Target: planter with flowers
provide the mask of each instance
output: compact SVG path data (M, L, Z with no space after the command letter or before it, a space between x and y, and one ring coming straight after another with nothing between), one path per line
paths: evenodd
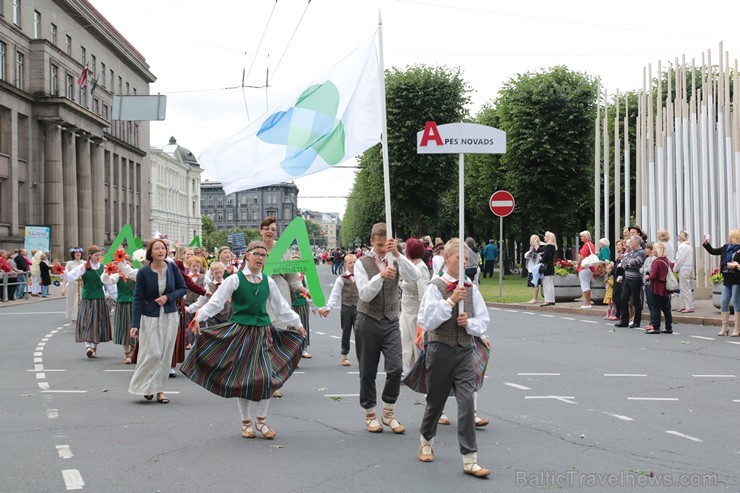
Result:
M606 293L606 287L605 283L606 279L606 262L603 261L594 266L593 278L591 282L591 300L593 303L602 304Z
M710 277L710 281L712 284L712 303L715 308L720 309L721 307L721 299L723 284L723 276L718 267L712 273ZM730 313L734 313L734 308L733 299L731 299L729 305Z
M554 289L556 302L569 302L581 297L583 294L580 288L580 282L576 272L576 265L571 261L562 259L558 259L554 264L555 275L554 278Z

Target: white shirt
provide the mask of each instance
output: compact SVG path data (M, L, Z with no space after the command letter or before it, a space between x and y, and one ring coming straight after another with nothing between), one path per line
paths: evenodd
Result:
M430 282L425 291L421 303L418 319L418 323L424 330L431 331L435 330L452 316L452 307L444 299L437 286ZM473 285L464 287L472 289L473 307L464 307L464 311L468 314L468 323L465 331L470 335L485 338L490 319L485 302L477 286ZM458 278L450 276L446 271L441 278L447 282L456 282Z
M436 275L441 271L442 271L444 264L444 256L442 255L434 255L432 259L432 275Z
M83 276L86 272L85 261L81 265L71 271L67 271L62 275L63 279L69 283L77 280ZM99 270L101 263L91 263L91 268L94 270Z
M329 298L326 304L322 309L329 311L341 300L341 296L343 288L347 279L346 274L342 274L336 278L335 282L333 287Z
M379 273L370 279L361 261L358 261L355 265L355 280L358 290L360 299L367 303L371 302L378 294L382 290L384 280ZM396 256L389 251L382 260L372 249L366 256L374 259L378 265L381 271L391 262L395 259L397 262L400 275L410 282L415 282L419 277L419 273L412 262L403 255Z
M239 286L240 282L239 276L235 273L224 280L223 282L211 297L208 303L199 310L196 318L199 323L214 316L220 312ZM296 328L301 328L303 326L297 313L293 311L290 305L280 293L274 280L268 276L267 279L270 293L266 304L271 308L275 319L270 321L277 321ZM262 282L263 273L254 274L246 267L242 271L248 279L250 275L256 277L258 282Z
M690 243L687 241L680 243L676 254L676 258L675 263L673 267L673 272L678 272L683 269L686 270L693 270L694 266L694 262L693 253Z

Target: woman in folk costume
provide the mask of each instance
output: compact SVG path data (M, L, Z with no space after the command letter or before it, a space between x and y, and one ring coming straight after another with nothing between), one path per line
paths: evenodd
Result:
M402 290L401 303L401 311L399 323L401 335L403 370L404 374L408 373L418 357L420 351L415 342L417 331L417 319L421 298L430 280L429 269L423 259L425 251L423 244L419 239L409 238L406 242L405 255L414 265L419 272L419 279L412 282L406 281L401 275L400 286Z
M299 276L294 273L289 274L273 274L271 276L284 299L291 300L291 292L308 294L308 290L303 285ZM278 227L276 217L268 216L261 222L259 231L263 242L269 255L275 245L278 233ZM271 312L271 308L268 304L268 310L271 320L277 320L275 313ZM290 252L286 251L281 260L291 260ZM273 396L278 398L282 397L282 390L278 388ZM282 329L287 327L277 322L278 328Z
M81 280L73 283L67 282L63 275L61 294L66 297L66 318L71 320L72 322L76 322L79 309L79 294ZM66 263L65 268L65 272L70 272L85 263L82 259L83 249L79 247L74 247L69 250L71 260Z
M134 298L131 336L139 338L137 346L138 352L136 369L130 383L129 394L142 395L149 401L157 393L157 402L165 404L169 402L164 393L175 343L178 332L179 318L176 301L185 296L186 290L184 279L178 267L173 263L166 260L168 247L163 239L154 239L147 245L146 258L150 263L138 269Z
M271 394L285 383L299 363L306 333L298 316L280 292L274 280L261 272L268 252L263 242L253 241L247 247L245 268L225 280L206 305L196 312L191 328L198 336L181 370L190 379L216 395L229 398L236 397L242 420L241 435L246 438L254 438L258 430L265 439L274 439L275 433L265 422ZM201 330L199 324L220 311L230 298L235 312L228 323ZM297 328L298 332L274 328L273 320ZM256 424L252 422L250 406L256 404ZM267 311L275 314L273 319Z
M446 267L443 276L433 278L423 296L419 313L419 323L427 333L429 340L426 352L426 408L422 422L418 458L424 462L430 462L434 459L433 444L439 420L450 392L454 390L458 407L458 439L463 461L463 473L484 479L491 473L477 464L477 444L475 430L474 392L476 388L476 374L474 367L475 337L485 337L489 320L487 308L477 286L468 282L458 283L460 260L459 254L460 240L452 239L445 246L444 254ZM460 301L464 301L464 312L458 312ZM487 339L482 339L486 346L491 347Z
M302 357L308 359L312 358L312 356L307 349L310 344L310 313L312 309L315 311L315 307L312 308L312 303L311 298L307 291L301 292L291 291L291 304L292 308L299 316L302 324L306 333L305 344ZM303 287L307 289L305 278L305 274L299 273L298 275ZM300 253L294 253L291 258L294 260L300 260L301 256Z
M75 342L80 343L84 342L86 347L86 354L88 358L96 358L97 344L111 340L111 328L109 312L105 300L106 296L103 283L101 279L104 270L101 261L103 254L99 246L93 245L87 248L88 260L78 267L70 271L66 271L62 278L69 285L73 285L76 280L81 279L83 284L76 325L76 333Z
M123 346L124 355L123 364L132 364L133 341L130 335L132 325L133 309L133 301L138 270L133 268L127 261L127 253L120 247L115 253L112 264L116 266L101 274L101 280L105 285L116 285L116 302L113 321L114 337L114 343Z

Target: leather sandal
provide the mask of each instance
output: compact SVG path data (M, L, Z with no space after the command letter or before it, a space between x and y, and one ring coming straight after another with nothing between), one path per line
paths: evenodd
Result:
M249 439L257 437L252 424L252 420L242 420L241 436Z
M481 467L476 463L474 463L469 468L464 466L463 473L469 475L479 478L486 478L490 475L491 471L485 468Z
M398 434L403 434L406 430L404 426L400 424L400 423L396 418L394 414L388 415L384 413L382 417L382 423L390 428L393 433Z
M275 438L276 434L264 421L265 418L258 418L255 427L257 431L260 431L264 438L270 440Z
M438 424L441 425L449 425L452 423L451 422L448 417L444 414L442 414L438 420Z
M432 462L434 458L433 449L431 445L425 445L424 443L420 443L419 446L418 459L423 462Z
M147 401L151 401L152 400L154 396L150 394L151 395L145 395L144 397Z
M92 347L88 347L86 350L86 356L89 358L93 358L94 356L94 351Z
M169 399L165 397L163 393L159 393L157 397L157 402L162 404L166 404L170 402L170 400Z
M366 415L366 428L368 432L375 433L381 433L383 430L383 428L378 421L376 417L375 413Z
M480 418L476 417L475 422L475 427L483 427L487 426L490 422L491 421L487 418Z

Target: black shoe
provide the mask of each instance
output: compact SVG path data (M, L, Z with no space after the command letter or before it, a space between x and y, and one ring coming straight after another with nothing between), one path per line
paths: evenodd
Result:
M629 325L621 322L613 325L616 327L622 328L629 327Z
M650 329L645 331L645 334L659 334L661 333L660 330Z
M640 324L638 323L631 323L627 326L630 328L640 328Z
M662 330L661 333L666 334L671 334L673 333L672 329L665 329L667 330Z

